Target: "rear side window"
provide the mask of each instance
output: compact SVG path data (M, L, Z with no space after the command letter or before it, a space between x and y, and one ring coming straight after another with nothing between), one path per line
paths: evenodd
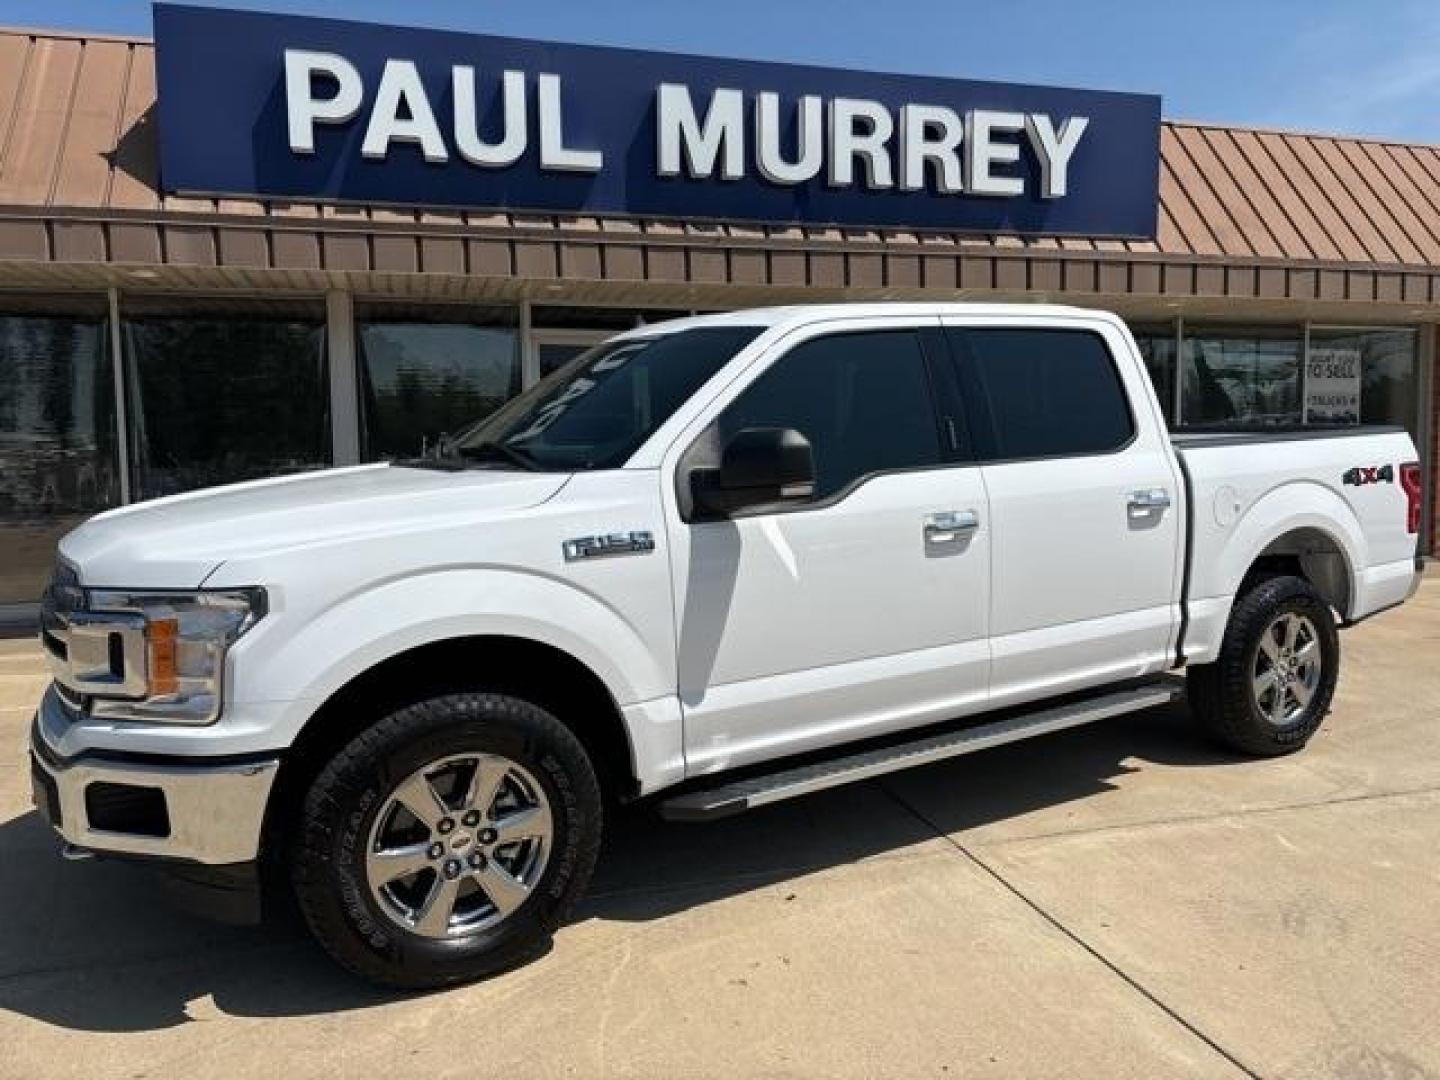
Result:
M871 473L931 466L941 463L942 453L925 360L917 335L911 331L872 331L820 337L801 344L784 354L731 404L718 419L714 453L738 431L748 427L789 427L800 431L812 444L817 475L816 499L824 499Z
M1104 454L1119 450L1133 438L1135 428L1127 397L1106 344L1099 335L1086 331L1039 329L956 329L949 331L952 346L969 369L970 397L980 403L988 416L977 417L981 455L989 461Z

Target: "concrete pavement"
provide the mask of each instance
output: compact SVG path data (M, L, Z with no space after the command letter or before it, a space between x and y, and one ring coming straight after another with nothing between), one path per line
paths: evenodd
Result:
M147 876L121 864L60 862L55 841L29 810L24 750L29 713L44 681L30 643L0 641L0 1077L379 1076L733 1077L737 1076L1440 1077L1440 582L1431 581L1412 605L1342 635L1345 668L1334 714L1304 754L1276 761L1245 761L1213 750L1192 731L1182 708L1138 715L702 826L663 825L641 808L615 820L592 894L546 958L477 987L404 998L371 991L334 969L293 926L238 931L193 920L168 907Z

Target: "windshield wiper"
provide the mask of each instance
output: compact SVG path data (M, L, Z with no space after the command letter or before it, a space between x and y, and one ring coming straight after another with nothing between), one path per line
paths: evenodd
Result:
M501 460L527 471L539 471L539 465L531 456L516 448L499 441L484 441L473 445L457 447L456 451L462 458L480 460L486 459Z

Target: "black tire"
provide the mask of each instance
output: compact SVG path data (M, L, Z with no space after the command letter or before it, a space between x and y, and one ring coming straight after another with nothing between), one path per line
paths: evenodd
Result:
M546 711L527 701L499 694L473 693L441 696L405 707L381 719L340 750L314 779L305 797L290 854L291 878L299 907L315 939L342 966L371 982L394 988L427 989L474 980L510 968L542 953L589 882L600 844L603 820L600 790L591 762L573 733ZM523 903L494 926L441 940L403 928L382 910L366 881L365 860L371 829L398 784L431 762L466 752L500 755L521 766L541 786L550 806L553 834L547 861Z
M1255 756L1278 756L1301 750L1320 727L1330 707L1338 676L1340 653L1338 634L1330 607L1309 582L1296 576L1273 576L1254 583L1235 601L1216 662L1191 668L1187 677L1189 698L1194 714L1210 735L1231 749ZM1316 631L1321 667L1310 701L1292 717L1273 721L1262 709L1252 685L1263 634L1287 613L1304 617Z

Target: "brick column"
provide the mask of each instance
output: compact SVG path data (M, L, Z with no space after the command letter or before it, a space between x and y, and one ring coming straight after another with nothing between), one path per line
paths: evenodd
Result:
M1422 462L1422 471L1428 478L1430 498L1431 521L1428 538L1422 544L1422 549L1433 556L1440 557L1440 326L1432 328L1431 355L1429 418L1429 440L1428 455L1422 449L1422 456L1429 459Z

